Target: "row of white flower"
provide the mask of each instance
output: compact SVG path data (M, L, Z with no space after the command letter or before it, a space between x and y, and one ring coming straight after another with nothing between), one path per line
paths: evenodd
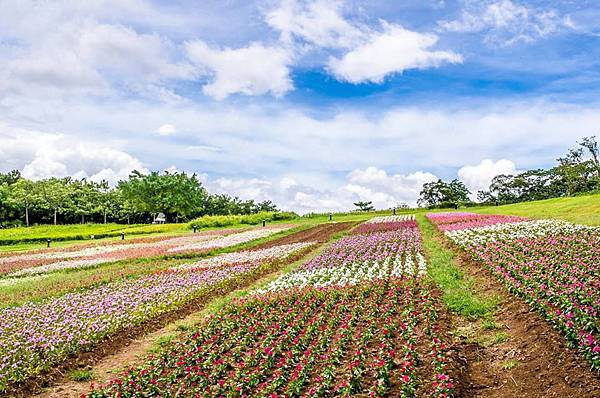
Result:
M374 217L365 222L366 223L379 223L398 222L414 220L415 216L411 214L407 214L409 215L398 215L384 216L380 216Z
M218 267L233 264L246 263L250 262L263 261L271 259L283 259L296 252L316 244L316 242L298 242L300 243L287 244L251 251L244 251L221 254L213 257L208 258L192 263L179 265L171 269L184 269L207 268Z
M19 284L30 284L49 277L49 275L45 275L37 275L26 277L22 277L6 278L0 279L0 288L16 286L15 285Z
M574 224L560 220L546 219L538 220L496 224L482 227L451 231L444 232L453 242L462 247L496 241L510 241L522 238L535 238L548 235L565 234L570 234L585 230L600 230L600 228Z
M400 277L414 275L423 275L426 271L426 262L424 257L419 253L414 257L408 252L402 262L401 256L388 257L380 263L377 261L370 261L362 263L353 263L335 267L325 267L310 269L299 270L286 274L271 282L263 288L256 291L255 294L263 294L267 292L297 288L302 288L307 286L318 287L323 287L333 285L354 285L364 281L376 279L382 279L392 276Z
M248 242L257 239L264 238L291 228L292 227L280 227L268 228L254 229L217 238L202 242L188 244L172 248L168 250L169 253L173 253L191 251L204 250L227 247Z

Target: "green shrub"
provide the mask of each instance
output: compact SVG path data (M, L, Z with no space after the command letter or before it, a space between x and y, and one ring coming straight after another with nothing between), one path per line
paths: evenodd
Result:
M292 212L262 212L258 213L245 215L233 215L203 216L193 220L188 223L188 227L191 229L195 227L200 229L203 228L210 228L230 226L245 224L248 225L256 225L262 223L263 220L268 221L275 221L292 220L298 217L298 215Z

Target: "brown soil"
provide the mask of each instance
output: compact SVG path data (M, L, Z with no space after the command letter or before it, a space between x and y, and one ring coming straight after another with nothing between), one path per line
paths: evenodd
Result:
M478 292L485 296L493 296L499 299L497 310L494 315L495 327L489 325L485 328L482 321L472 321L453 315L454 328L459 336L455 349L457 353L457 362L462 368L458 382L462 390L458 397L508 398L513 397L545 397L576 398L600 397L600 377L591 370L588 362L574 349L567 347L566 340L524 301L512 294L483 266L472 260L464 253L439 236L444 245L460 253L458 260L460 268L469 276L476 280L475 286Z
M257 250L264 249L285 244L290 244L302 242L310 242L325 243L335 234L349 229L357 224L357 222L333 222L331 223L321 224L317 226L294 233L275 240L266 242L253 247L249 250Z
M107 340L95 346L91 351L79 353L46 373L31 379L21 385L15 386L13 390L6 394L11 397L29 397L33 396L56 397L78 397L83 393L89 391L89 382L76 382L71 379L68 374L72 369L82 369L95 370L98 365L105 381L110 377L107 371L122 367L124 363L136 358L141 352L146 350L160 336L176 327L173 323L201 311L209 301L217 297L225 295L235 290L249 287L260 278L277 271L286 265L302 258L315 249L314 245L282 261L275 261L268 267L259 269L260 272L247 274L226 282L208 291L183 307L147 321L138 326L122 331L113 335ZM283 244L302 242L314 242L323 243L328 241L334 234L348 229L356 223L333 223L322 224L264 243L253 248L265 248Z

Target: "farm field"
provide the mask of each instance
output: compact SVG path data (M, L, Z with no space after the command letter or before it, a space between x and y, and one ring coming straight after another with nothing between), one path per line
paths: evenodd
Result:
M16 396L75 397L152 396L157 394L195 396L433 396L516 397L523 390L535 395L534 384L541 377L554 380L539 396L595 396L599 391L600 346L598 333L600 240L599 228L555 220L542 220L531 203L532 216L464 212L418 212L410 214L361 213L335 216L332 223L327 214L264 227L225 228L146 237L0 255L0 294L2 319L9 319L0 327L0 390ZM573 203L565 210L553 212L558 219L571 214ZM537 334L545 336L542 350L536 342ZM183 317L192 319L183 325L176 320ZM532 327L532 337L520 331Z

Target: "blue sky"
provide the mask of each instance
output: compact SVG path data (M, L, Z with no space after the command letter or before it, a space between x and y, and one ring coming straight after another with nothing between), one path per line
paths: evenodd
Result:
M271 197L284 208L307 211L347 209L357 200L373 200L379 208L414 202L423 183L436 178L461 178L474 192L487 186L494 175L550 165L581 137L600 133L600 6L594 1L440 0L402 1L315 1L287 0L243 1L152 1L148 0L56 1L0 0L0 171L18 168L29 178L71 175L116 182L134 169L198 172L208 189L260 200Z

